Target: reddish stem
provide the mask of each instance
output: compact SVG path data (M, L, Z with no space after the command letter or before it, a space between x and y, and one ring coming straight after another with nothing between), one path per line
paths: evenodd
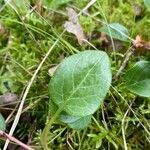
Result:
M32 148L25 144L20 141L14 137L9 135L5 132L0 130L0 136L6 138L10 139L9 140L14 142L19 145L23 148L27 150L34 150Z

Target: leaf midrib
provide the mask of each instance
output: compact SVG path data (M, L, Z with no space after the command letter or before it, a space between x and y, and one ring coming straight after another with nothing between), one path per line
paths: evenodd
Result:
M70 95L66 100L65 102L64 100L64 105L62 106L64 106L68 103L71 98L76 92L80 87L82 84L86 79L93 68L101 61L102 57L102 55L100 59L98 59L98 60L91 68L91 70L90 68L86 75L81 81L80 83Z
M130 86L138 86L136 85L146 80L150 80L150 79L146 79L139 81L129 85Z

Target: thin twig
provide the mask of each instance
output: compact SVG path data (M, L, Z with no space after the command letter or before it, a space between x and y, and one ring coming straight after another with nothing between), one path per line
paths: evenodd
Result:
M26 87L25 85L24 89L23 89L20 97L16 104L15 109L14 107L11 113L10 113L5 122L6 123L8 123L11 118L12 117L14 113L17 109L19 105L19 103L22 97Z
M131 46L125 56L124 60L121 65L119 69L114 77L115 82L117 79L118 81L119 76L121 75L127 64L130 58L134 53L135 49L136 48L132 46L132 48Z
M79 12L78 16L79 16L84 12L96 2L98 0L92 0Z
M85 39L83 39L83 41L96 50L98 50L94 45L87 40Z
M130 109L129 107L124 115L124 116L122 120L122 133L124 145L124 149L127 150L128 150L128 149L125 136L124 125L125 119ZM132 106L133 102L130 104L130 108Z
M103 122L105 129L109 130L108 129L107 122L106 122L104 110L104 105L103 103L101 108L102 110L102 114Z
M17 139L15 137L11 136L5 132L0 130L0 136L8 139L13 142L14 142L19 145L26 150L34 150L32 148L27 145L23 143Z

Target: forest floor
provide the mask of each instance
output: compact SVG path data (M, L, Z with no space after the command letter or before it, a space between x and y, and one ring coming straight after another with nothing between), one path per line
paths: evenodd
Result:
M142 0L137 0L133 1L129 0L90 0L63 0L59 1L55 0L47 1L49 0L28 0L22 1L14 0L11 2L0 1L0 97L0 112L6 121L6 133L15 128L13 136L27 145L29 145L35 150L43 149L41 143L41 134L46 124L51 117L50 112L51 111L48 85L55 68L54 67L61 63L64 58L82 51L89 50L98 50L105 51L109 57L111 62L112 76L115 76L123 61L127 52L133 44L134 39L138 38L149 46L150 36L150 13ZM150 150L150 98L141 97L134 94L125 88L123 77L127 70L131 68L135 63L141 60L150 61L149 48L138 48L129 59L116 80L112 80L112 85L103 103L93 116L94 116L87 128L83 130L74 130L63 124L56 122L52 125L48 138L49 146L51 149L66 150L91 150L102 149L111 150L115 149L146 150ZM121 39L102 32L102 27L112 23L121 24L128 32L127 40ZM21 149L16 143L11 142L8 147L9 150ZM77 27L69 26L66 22L71 20L71 16L75 18ZM0 137L0 149L4 146L6 139ZM6 93L14 93L13 97L6 98ZM69 8L72 8L73 14L68 14ZM21 116L20 119L16 116L17 112ZM19 107L21 102L24 108ZM15 119L16 127L13 123Z

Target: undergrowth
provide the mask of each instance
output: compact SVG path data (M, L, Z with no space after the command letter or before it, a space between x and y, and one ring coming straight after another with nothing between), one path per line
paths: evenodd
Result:
M50 109L49 105L48 84L51 77L49 76L48 71L52 66L57 65L62 61L62 59L79 51L90 50L94 48L88 44L79 45L76 38L73 34L66 32L60 37L60 35L64 30L64 24L68 17L67 18L66 6L71 7L78 13L90 2L87 0L79 0L71 1L67 4L57 6L53 8L48 8L42 5L42 12L40 12L36 9L32 9L35 5L35 0L30 1L25 1L25 5L22 4L18 6L14 7L8 4L5 7L3 0L0 5L0 77L2 77L0 84L0 93L1 95L7 92L11 92L15 93L21 97L28 83L35 71L47 52L58 38L59 40L56 45L41 68L28 93L19 123L13 135L25 143L29 143L35 149L42 149L40 141L41 133L49 117ZM124 71L121 77L117 82L113 82L109 92L101 108L95 113L91 123L86 129L77 131L71 129L57 122L52 125L49 135L49 146L53 149L78 149L83 150L87 149L91 150L100 149L124 149L124 141L122 135L122 120L126 112L129 111L124 121L126 142L129 150L146 150L150 149L150 105L149 98L145 98L134 95L124 88L123 78L122 77L128 68L130 68L137 60L149 60L149 54L145 52L144 53L138 52L129 60L127 68ZM100 29L103 25L102 22L106 22L111 23L116 22L124 25L129 31L130 37L135 38L135 36L139 34L146 40L150 40L150 18L150 14L144 6L142 0L137 0L133 1L127 0L113 0L111 1L107 0L103 1L97 0L97 2L88 9L88 16L83 13L79 15L79 21L84 31L88 38L89 42L93 44L97 49L106 51L111 59L112 69L114 75L121 64L125 53L131 45L131 42L125 43L121 43L121 50L115 45L117 51L113 52L111 42L107 45L103 45L100 39ZM6 119L18 101L13 104L1 105L0 108L1 112ZM17 111L17 108L7 124L7 132L9 132L14 118ZM142 10L141 11L140 15L136 16L134 9L135 6ZM1 138L1 148L4 144L5 140ZM19 148L10 144L9 149L15 148ZM2 83L7 82L8 88ZM129 105L132 109L132 112L129 108Z

